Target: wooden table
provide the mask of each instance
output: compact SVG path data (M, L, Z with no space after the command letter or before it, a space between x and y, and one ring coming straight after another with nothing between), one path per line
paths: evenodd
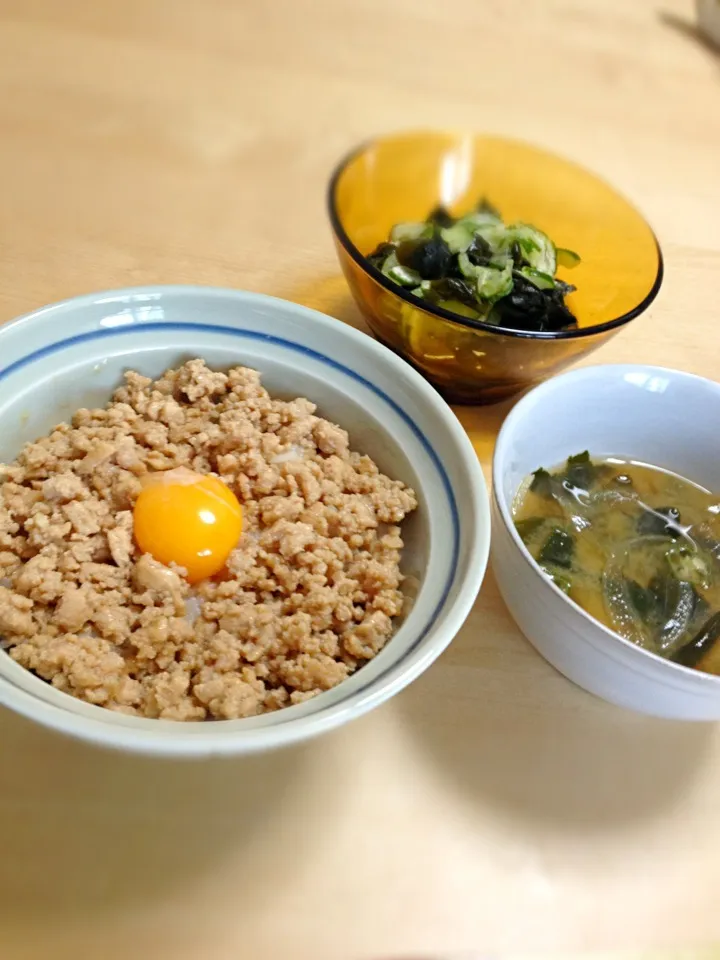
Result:
M353 960L476 951L486 956L703 945L720 939L720 733L715 726L652 721L606 705L572 686L540 659L511 622L489 573L474 611L450 651L412 688L364 720L301 749L246 761L171 763L113 755L60 739L6 712L0 718L0 957L4 960L197 960ZM720 60L693 34L690 0L274 0L0 0L0 180L3 190L0 320L72 294L139 283L184 282L250 288L297 300L360 325L336 263L324 211L324 186L335 160L361 138L400 126L462 125L527 138L584 162L614 183L645 211L660 236L668 269L661 296L647 313L591 360L648 360L716 377L720 347ZM486 469L506 406L458 411Z

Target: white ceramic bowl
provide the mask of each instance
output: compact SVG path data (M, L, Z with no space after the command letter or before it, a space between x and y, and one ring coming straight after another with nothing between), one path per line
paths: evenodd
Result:
M557 377L532 390L513 409L498 435L493 462L493 567L502 596L521 630L536 648L559 671L585 689L613 703L655 716L699 720L720 720L720 678L673 664L624 640L592 618L543 575L518 536L511 518L512 502L524 478L540 466L554 467L570 455L589 448L591 454L624 456L668 468L711 489L720 491L720 461L718 438L720 419L720 384L674 370L646 366L612 365L583 368Z
M255 294L208 288L168 286L115 291L76 298L41 310L0 327L0 461L14 458L23 442L38 437L82 406L103 406L128 367L152 376L189 358L202 357L214 368L243 364L259 369L270 393L284 398L306 396L318 404L319 412L349 430L353 447L372 456L384 471L414 486L421 506L405 526L406 542L402 568L421 582L413 608L385 649L359 672L339 686L303 704L255 718L194 724L129 717L83 702L54 689L0 652L0 703L61 732L105 745L153 754L188 755L232 754L257 751L298 741L330 729L377 706L418 676L454 638L473 603L485 573L490 537L488 496L476 455L457 419L436 392L411 367L371 338L339 322L292 303Z

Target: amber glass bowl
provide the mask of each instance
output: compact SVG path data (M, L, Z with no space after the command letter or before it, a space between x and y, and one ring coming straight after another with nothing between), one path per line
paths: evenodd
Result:
M647 308L661 287L663 271L661 252L651 228L635 208L600 178L574 163L525 143L469 133L421 132L385 136L359 148L341 162L330 181L328 202L340 263L356 301L377 338L411 362L452 402L481 403L500 400L550 375L599 346ZM566 301L578 320L578 329L550 333L524 333L461 317L431 306L394 284L365 259L398 221L423 220L441 202L455 215L472 210L482 196L498 207L506 223L521 220L539 227L558 245L578 252L582 262L572 270L559 269L558 275L578 288Z

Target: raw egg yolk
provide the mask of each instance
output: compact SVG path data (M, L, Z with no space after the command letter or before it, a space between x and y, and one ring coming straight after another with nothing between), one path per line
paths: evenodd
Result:
M165 565L173 562L187 570L187 581L196 582L211 576L222 570L231 551L237 546L242 530L242 509L235 495L222 481L212 476L198 474L186 468L177 469L151 474L146 478L134 508L134 535L140 549Z

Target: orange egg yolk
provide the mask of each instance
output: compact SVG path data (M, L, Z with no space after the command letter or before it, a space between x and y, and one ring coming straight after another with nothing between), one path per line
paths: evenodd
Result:
M185 468L175 469L148 475L134 507L134 533L137 544L143 552L151 554L154 559L166 565L172 562L186 569L188 582L196 582L212 576L222 570L231 551L237 546L242 530L242 509L236 497L224 483L215 477L195 473Z

